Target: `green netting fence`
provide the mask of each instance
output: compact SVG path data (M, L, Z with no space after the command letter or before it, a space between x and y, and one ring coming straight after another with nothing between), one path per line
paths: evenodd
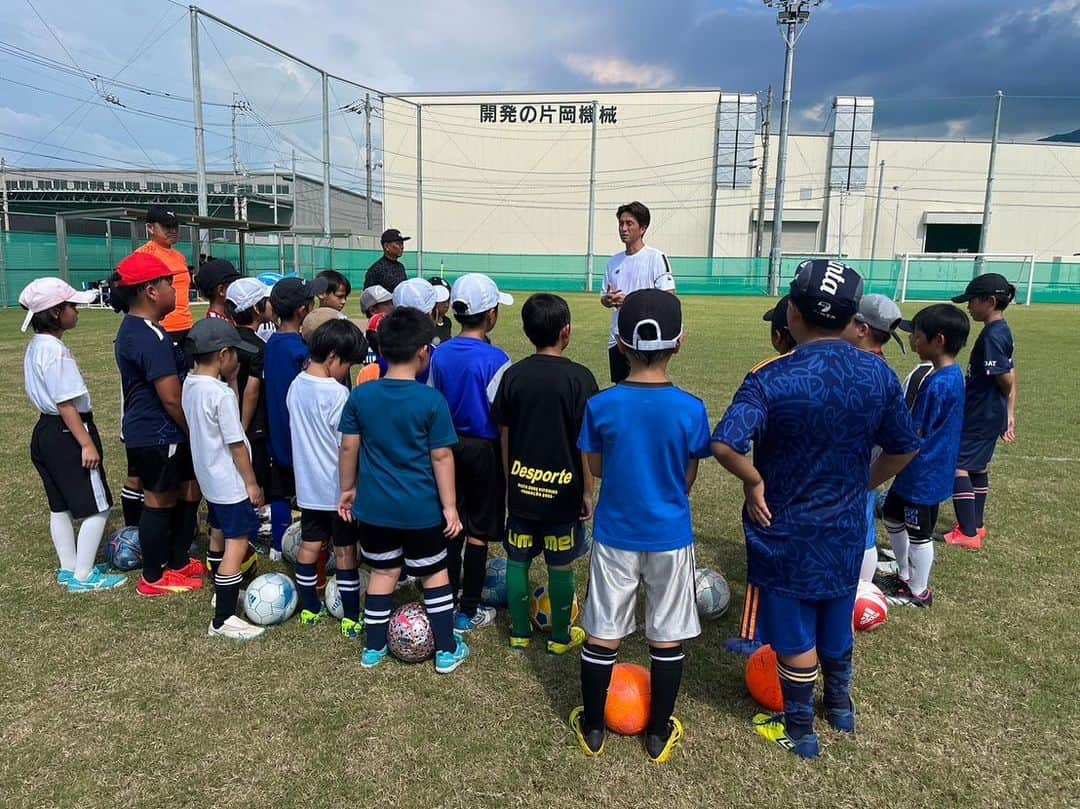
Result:
M504 290L588 291L587 263L585 255L556 255L445 253L430 251L424 254L424 276L443 275L451 280L469 271L490 274ZM911 300L942 300L960 291L975 272L1000 272L1018 285L1018 300L1024 300L1032 265L1024 259L1007 260L941 259L911 258L906 263L906 299ZM710 257L670 257L681 295L767 295L768 258ZM250 274L278 270L283 263L286 273L298 270L306 278L327 267L341 271L358 289L369 266L381 255L381 251L301 245L294 251L292 245L247 245L244 272ZM58 274L56 237L51 234L13 232L0 235L3 251L0 257L0 299L4 306L16 306L19 292L32 278ZM129 240L75 235L68 237L69 279L76 288L105 278L130 249ZM1080 263L1035 262L1032 283L1032 303L1080 303ZM905 262L900 259L843 259L863 275L867 291L898 297L904 280ZM239 248L237 244L216 242L211 245L213 256L239 262ZM592 291L600 291L606 256L595 256ZM784 258L781 278L791 278L800 259ZM410 272L416 271L416 253L407 253L402 261ZM187 255L195 255L190 243L176 246Z

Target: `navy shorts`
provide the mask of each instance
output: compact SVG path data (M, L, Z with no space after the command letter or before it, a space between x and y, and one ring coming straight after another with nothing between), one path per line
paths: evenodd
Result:
M511 515L508 521L506 536L503 543L508 559L527 563L543 552L547 566L567 566L586 552L584 523L579 521L565 524L542 523L523 519Z
M337 512L307 509L301 508L301 539L305 542L318 542L336 547L354 546L357 542L357 531L355 523L348 523L341 519Z
M213 529L220 530L226 539L241 539L245 538L252 542L257 536L260 525L259 517L252 503L248 499L234 504L217 504L207 501L208 511L208 524Z
M759 621L763 641L770 644L778 655L797 655L816 647L820 657L837 659L845 655L854 645L853 618L856 590L853 586L850 594L832 599L818 600L800 599L778 595L763 588L760 592Z
M988 438L970 438L962 435L957 465L957 469L968 471L982 471L987 469L995 452L998 437Z

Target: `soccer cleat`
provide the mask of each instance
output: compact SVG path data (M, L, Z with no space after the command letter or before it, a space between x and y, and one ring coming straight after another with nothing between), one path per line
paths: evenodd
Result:
M597 757L603 755L607 732L605 728L585 732L581 724L581 717L584 710L583 706L578 706L569 714L569 724L574 733L580 747L585 754L590 757Z
M983 541L978 533L974 536L969 536L965 534L956 527L954 530L944 535L943 539L947 545L958 547L967 550L977 550L981 549Z
M586 632L582 627L574 626L569 627L570 639L569 643L563 643L552 640L547 640L547 650L549 654L556 655L562 655L580 647L584 644L586 637Z
M208 569L206 565L198 560L193 558L189 558L187 563L182 568L176 569L168 568L166 569L188 578L200 578L206 573Z
M750 639L739 636L726 639L723 643L725 649L732 653L748 657L760 648L762 644L754 639Z
M305 609L302 610L300 616L300 624L306 626L313 626L319 624L327 614L324 607L319 612L315 612Z
M496 611L493 607L483 606L478 606L475 615L471 618L467 617L464 613L456 612L454 619L454 629L459 632L469 632L495 623L496 617Z
M897 574L891 574L887 575L875 574L873 580L873 584L877 586L886 597L906 591L907 583Z
M148 582L145 578L141 578L135 590L139 595L149 597L175 594L200 589L203 585L202 579L194 579L182 576L175 571L165 569L158 580L154 582Z
M669 728L667 736L660 736L655 734L645 733L645 747L647 754L652 761L659 764L669 760L680 743L684 735L684 729L682 724L676 717L672 716L669 721Z
M851 734L855 734L855 723L856 711L854 703L849 697L850 709L826 709L826 720L834 730L842 733Z
M362 668L369 669L373 668L381 664L388 654L388 646L385 646L381 649L377 649L365 648L361 654L360 663Z
M268 554L269 561L275 562L276 561L283 561L284 558L281 550L278 550L271 547Z
M74 572L71 570L59 569L57 572L57 583L63 585L67 584L74 579ZM110 571L107 563L98 563L92 569L92 573L97 573L106 574Z
M898 565L895 561L888 560L884 561L879 561L876 566L875 576L879 575L884 576L894 575L898 573Z
M343 618L340 625L340 630L343 637L347 639L358 639L363 632L365 627L362 616L359 621L347 618Z
M896 557L894 551L890 548L877 547L877 550L879 563L888 561L895 562Z
M468 646L460 636L455 633L456 646L453 652L441 651L436 651L435 658L435 669L438 674L448 674L452 672L462 664L470 656L470 650Z
M802 758L815 759L820 756L818 736L814 733L810 733L797 740L793 740L787 735L783 720L783 714L772 715L763 713L758 713L753 717L752 722L755 731L766 739L776 744L785 750Z
M915 595L905 584L902 590L893 595L886 596L886 600L890 605L903 606L910 606L922 608L928 608L932 606L933 600L932 592L929 588L920 595Z
M213 623L209 624L208 637L219 637L231 640L242 641L251 640L262 636L265 632L265 628L255 626L236 616L230 616L223 623L221 627L214 627Z
M111 574L99 572L95 569L86 580L79 580L73 577L67 582L67 591L73 593L89 592L114 589L123 585L126 581L126 576L118 574Z
M528 648L531 642L531 636L527 637L518 637L511 635L509 638L509 647L513 650L524 650Z

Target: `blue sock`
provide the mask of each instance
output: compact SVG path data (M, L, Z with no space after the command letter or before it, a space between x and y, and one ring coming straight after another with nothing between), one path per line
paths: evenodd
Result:
M847 710L851 709L850 690L853 671L852 660L852 650L849 649L846 654L838 658L830 659L822 657L820 660L824 683L824 696L823 701L826 709Z
M975 494L971 478L966 476L955 476L954 481L953 503L957 521L963 534L970 537L975 536L977 532L976 519Z
M456 640L453 634L453 614L454 610L452 589L450 584L437 587L424 587L423 592L425 609L431 625L437 651L453 652L456 648Z
M285 532L291 524L292 516L292 511L288 501L284 499L274 499L270 501L271 518L272 546L274 550L280 552L282 548L282 540Z
M295 566L295 573L302 609L315 613L320 611L321 605L316 588L317 573L315 563L308 564L297 562Z
M985 506L989 490L989 477L988 472L969 472L970 479L975 497L974 498L974 523L977 528L984 528Z
M355 621L359 620L359 574L357 568L345 569L338 568L336 574L336 578L345 618Z
M387 630L390 612L393 606L393 594L375 595L368 592L365 601L365 624L366 628L365 643L365 648L379 650L385 648L387 644Z
M813 704L818 667L797 667L778 662L777 666L784 702L784 724L788 737L795 741L813 732L814 709Z

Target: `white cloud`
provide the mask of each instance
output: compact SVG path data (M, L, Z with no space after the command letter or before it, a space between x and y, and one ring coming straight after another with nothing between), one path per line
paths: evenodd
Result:
M665 66L642 63L638 64L616 57L610 58L575 55L570 55L563 58L563 64L571 71L598 85L608 87L627 87L635 89L647 89L668 87L674 84L677 77L673 70Z
M805 109L800 112L800 117L807 122L822 122L827 114L827 106L825 102L821 102Z

